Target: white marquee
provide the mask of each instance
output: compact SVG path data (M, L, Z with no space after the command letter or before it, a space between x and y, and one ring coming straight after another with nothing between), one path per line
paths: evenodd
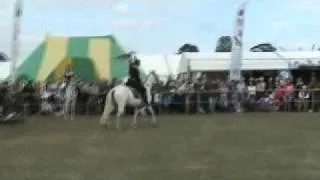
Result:
M298 67L303 64L306 65L320 65L320 51L311 51L309 52L300 51L296 52L243 52L243 59L242 70L281 70L294 69ZM187 72L188 68L188 63L190 63L190 67L192 71L222 71L229 70L230 66L231 53L184 53L181 57L180 62L178 66L178 73L183 73Z

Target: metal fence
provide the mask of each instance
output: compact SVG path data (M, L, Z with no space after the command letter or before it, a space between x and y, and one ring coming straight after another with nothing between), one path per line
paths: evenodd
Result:
M320 90L313 90L311 91L293 91L289 93L285 92L257 92L254 94L250 94L247 92L227 92L221 93L220 91L216 92L200 92L176 93L161 93L157 94L158 97L155 103L161 111L169 112L192 113L205 113L228 112L274 112L278 111L287 112L315 112L319 111L320 99Z
M320 103L320 90L313 90L304 92L300 91L294 91L290 93L284 92L259 92L252 94L245 92L240 93L227 91L225 92L218 91L202 92L186 92L182 93L170 92L159 92L153 93L153 97L152 104L155 110L158 114L173 113L186 113L190 114L195 113L211 113L246 112L274 112L278 111L287 112L315 112L319 111ZM35 114L39 113L48 115L57 113L61 108L61 103L54 100L45 99L41 99L37 97L33 97L34 101L27 98L19 99L11 103L5 101L1 104L1 108L3 115L13 111L23 113L25 115ZM104 106L104 97L96 97L92 96L84 100L80 98L78 101L76 111L78 115L99 115L102 113ZM133 109L129 107L127 109L127 113L132 113Z

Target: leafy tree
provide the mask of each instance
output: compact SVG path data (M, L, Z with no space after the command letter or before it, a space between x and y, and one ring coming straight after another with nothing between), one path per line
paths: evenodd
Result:
M199 52L199 48L195 45L194 45L187 43L183 45L178 49L178 50L177 54L181 54L185 52Z
M0 62L5 62L9 60L9 58L4 52L0 52Z
M276 49L272 44L268 43L263 43L256 45L251 48L250 47L250 51L255 52L273 52L277 51L277 47Z
M215 51L218 52L231 52L232 50L232 38L229 36L221 36L218 40L217 42L216 49Z

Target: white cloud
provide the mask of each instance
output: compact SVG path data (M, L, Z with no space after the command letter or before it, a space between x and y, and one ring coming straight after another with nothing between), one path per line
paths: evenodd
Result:
M289 22L284 20L274 20L276 21L272 22L272 26L277 29L283 29L289 26Z
M139 3L147 5L152 5L161 3L178 2L184 2L187 0L129 0L131 1L125 0L80 0L82 1L76 0L68 0L67 4L65 0L29 0L28 3L32 4L32 5L52 7L65 7L72 8L70 7L76 8L81 7L85 7L110 6L122 6L121 8L125 7L126 5L124 4L133 3ZM197 1L195 0L188 0L191 1Z
M111 6L112 10L117 13L122 14L127 14L129 11L129 4L124 2L120 2L122 3L117 3Z
M140 28L144 29L160 25L161 24L167 20L164 18L124 18L122 19L118 19L111 21L111 26L117 28Z
M307 10L316 11L320 11L320 1L318 0L302 0L304 1L300 0L284 0L284 3L295 9L300 10L307 11L305 10L309 11Z

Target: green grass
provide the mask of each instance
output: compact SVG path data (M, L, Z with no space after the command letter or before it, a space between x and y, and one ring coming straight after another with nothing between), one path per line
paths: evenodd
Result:
M98 123L99 117L79 117L74 121L66 121L49 118L39 117L31 119L24 124L12 126L0 126L0 180L18 180L22 179L39 180L128 180L175 180L179 179L188 180L202 179L211 180L215 179L224 180L277 180L288 179L292 180L311 179L320 180L320 114L296 113L258 114L229 114L182 116L159 116L160 127L156 129L148 127L145 120L141 120L139 129L134 130L127 127L124 132L107 131L100 127ZM123 122L126 126L130 123L129 118L125 118Z

